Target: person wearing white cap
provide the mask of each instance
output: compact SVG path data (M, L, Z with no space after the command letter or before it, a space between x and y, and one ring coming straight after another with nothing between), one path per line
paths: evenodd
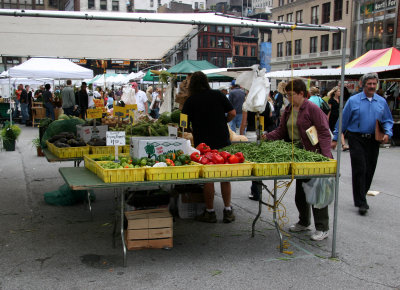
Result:
M226 95L227 98L229 98L228 87L226 86L222 86L218 89L225 95Z
M138 84L136 82L132 82L134 83L131 83L132 87L135 91L135 95L136 99L137 109L140 114L147 114L148 110L148 106L146 93L138 88Z

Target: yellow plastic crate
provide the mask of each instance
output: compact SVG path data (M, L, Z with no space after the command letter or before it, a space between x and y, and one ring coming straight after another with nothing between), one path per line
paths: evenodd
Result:
M96 173L105 183L122 182L137 182L145 180L145 167L137 168L133 168L111 169L106 169L101 167L100 164L108 162L110 161L99 161L95 163L97 167Z
M253 169L253 175L256 176L273 176L288 175L289 173L290 167L290 163L287 163L283 162L281 163L255 163Z
M336 173L337 163L337 161L333 159L330 159L330 161L318 162L295 162L291 163L291 169L293 170L293 174L296 175L313 175L328 174L332 174Z
M94 160L95 159L107 156L113 155L115 154L92 154L88 155L84 155L84 159L85 167L87 168L94 173L97 174L97 167L98 169L96 162L99 162ZM122 154L118 156L121 157L129 157L129 155Z
M130 145L124 145L122 146L123 150L122 148L122 153L125 153L130 154Z
M146 180L150 181L163 180L191 179L199 178L202 165L198 163L193 162L189 165L181 166L157 167L151 167L146 168Z
M89 145L90 149L90 154L110 154L114 155L115 151L115 147L113 146L95 146ZM118 153L123 153L123 147L125 146L118 146Z
M46 142L48 148L53 154L59 158L73 158L82 157L85 155L89 154L89 146L75 147L59 148L57 147L53 144L47 141Z
M232 164L204 165L201 171L201 177L206 178L213 178L234 177L247 176L251 176L254 163L249 162L246 162L242 163Z

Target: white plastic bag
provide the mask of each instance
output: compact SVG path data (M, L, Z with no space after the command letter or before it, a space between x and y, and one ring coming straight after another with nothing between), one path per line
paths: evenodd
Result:
M253 65L251 71L246 71L241 73L236 79L235 83L245 89L249 91L252 85L254 79L257 77L258 65Z
M257 77L254 79L249 92L245 101L243 105L243 110L247 111L256 112L262 113L265 109L268 97L270 86L269 80L265 76L265 69L261 69L263 70L257 72Z
M329 178L313 178L309 181L302 184L306 197L307 203L312 205L316 208L320 209L325 207L329 205L333 201L335 192L334 193L335 187L335 179L331 177Z

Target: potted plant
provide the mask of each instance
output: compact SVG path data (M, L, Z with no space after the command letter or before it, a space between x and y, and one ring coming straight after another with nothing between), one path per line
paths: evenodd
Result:
M16 125L12 125L8 123L2 130L1 128L1 138L3 141L3 147L4 147L6 151L15 151L15 143L17 139L21 132L21 128Z
M36 148L37 152L37 156L44 156L44 154L42 150L41 145L40 139L41 138L37 137L32 140L32 145Z

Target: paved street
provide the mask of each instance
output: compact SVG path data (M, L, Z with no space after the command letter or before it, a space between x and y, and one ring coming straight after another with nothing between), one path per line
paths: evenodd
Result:
M320 242L312 242L309 238L310 233L284 236L289 243L288 251L293 251L293 255L279 253L279 240L272 223L272 212L263 209L262 219L256 226L256 237L250 238L251 224L259 204L248 199L250 182L233 183L233 204L237 220L231 224L222 224L222 199L217 185L216 209L219 222L215 224L204 224L189 220L174 219L174 247L170 250L145 250L128 252L128 267L122 267L122 252L120 238L115 248L112 247L112 226L114 210L114 192L109 190L95 190L97 199L93 204L93 220L85 204L64 207L47 205L43 199L43 193L57 189L64 183L58 171L58 167L72 167L74 162L48 163L44 157L37 157L31 141L39 133L37 128L24 127L15 152L0 151L0 289L332 289L400 289L400 189L400 147L381 149L372 189L381 192L376 197L368 196L368 202L371 208L366 216L360 216L353 205L351 185L351 173L349 152L342 152L337 241L338 258L331 259L332 230L328 239ZM291 224L297 222L297 212L294 202L294 187L292 186L282 201L287 214L285 229ZM330 208L330 223L332 228L333 220L333 204ZM272 187L272 182L267 182L268 187Z

